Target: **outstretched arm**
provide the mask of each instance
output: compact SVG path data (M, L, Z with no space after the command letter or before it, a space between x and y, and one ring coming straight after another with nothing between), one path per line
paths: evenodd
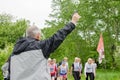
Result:
M57 49L59 46L61 44L68 34L70 34L73 30L75 28L75 26L80 17L78 13L74 13L74 15L72 16L72 19L71 22L69 23L63 28L57 31L54 35L48 39L42 42L43 44L42 44L43 47L42 47L42 50L45 57L48 58L51 52L52 52ZM44 45L43 45L44 44Z

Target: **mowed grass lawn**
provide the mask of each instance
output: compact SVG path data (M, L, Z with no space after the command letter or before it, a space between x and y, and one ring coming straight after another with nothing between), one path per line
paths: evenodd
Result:
M97 70L97 74L95 80L120 80L120 71L116 71L108 70ZM68 75L68 80L74 80L72 75ZM83 73L82 74L81 80L85 80L85 77Z

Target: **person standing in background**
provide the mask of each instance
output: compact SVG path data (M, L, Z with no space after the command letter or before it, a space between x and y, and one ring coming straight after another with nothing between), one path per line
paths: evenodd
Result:
M88 61L85 63L84 72L86 79L87 80L88 80L89 77L91 79L89 80L94 80L94 76L95 72L94 74L94 69L93 65L92 60L91 58L88 58Z
M94 76L94 80L96 76L96 74L97 64L96 64L94 59L92 59L93 70Z
M9 75L9 70L8 72L9 63L7 61L1 68L1 69L3 73L4 80L10 80L8 79Z
M64 61L67 68L68 73L69 72L69 68L68 59L69 58L65 57L64 56L63 63ZM66 76L66 80L69 80L67 78Z
M51 80L55 80L56 76L57 67L56 66L53 59L52 59L49 65L50 69Z
M76 57L75 58L74 62L71 67L71 72L74 78L74 80L80 80L81 78L81 67L82 69L80 62L80 58Z
M80 58L78 58L78 61L80 65L81 72L82 74L82 63Z
M64 61L66 66L69 67L68 62L68 58L66 57L64 57L63 61Z
M81 80L82 68L82 63L80 58L78 58L78 61L80 65L80 78Z
M68 66L67 68L66 62L62 62L62 63L59 67L58 69L60 78L60 80L66 80L67 78L68 70Z

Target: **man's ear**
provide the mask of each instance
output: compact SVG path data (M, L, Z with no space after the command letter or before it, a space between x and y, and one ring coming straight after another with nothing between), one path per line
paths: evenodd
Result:
M40 33L39 33L37 34L36 34L35 38L38 40L40 40L40 36L41 38Z

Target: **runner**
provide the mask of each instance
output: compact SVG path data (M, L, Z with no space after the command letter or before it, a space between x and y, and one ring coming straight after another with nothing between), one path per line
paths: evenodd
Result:
M93 68L94 78L94 80L96 76L96 72L97 64L96 64L94 59L92 59Z
M62 61L64 61L66 66L67 66L68 69L69 67L68 62L68 58L66 57L64 57L64 60Z
M63 61L61 66L59 66L59 74L60 72L59 76L60 74L60 80L66 80L67 78L68 69L65 62L64 63Z
M50 68L51 80L55 80L57 67L56 66L53 60L54 59L52 59L49 66Z
M86 80L88 80L88 77L90 77L90 80L94 80L94 70L92 62L92 59L90 58L88 58L88 60L85 64L84 72L85 74Z
M80 63L80 58L76 57L75 56L75 60L73 64L72 63L71 71L74 78L74 80L80 80L81 78L81 73L82 65Z

